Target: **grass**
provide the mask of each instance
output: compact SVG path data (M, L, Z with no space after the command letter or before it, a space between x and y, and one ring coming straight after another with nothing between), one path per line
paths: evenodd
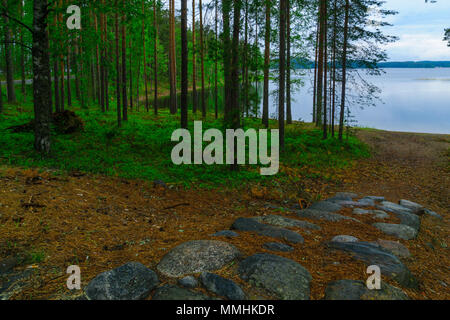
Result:
M173 131L179 127L179 116L170 115L167 110L161 110L159 116L154 116L152 112L129 113L129 122L123 124L122 128L117 127L115 110L103 114L96 105L86 109L72 108L85 122L84 132L66 135L52 133L52 150L50 156L44 157L33 151L33 132L13 133L7 127L26 123L33 118L32 105L19 105L6 105L4 114L0 115L0 163L19 166L56 169L64 172L79 171L126 178L138 178L151 181L158 180L182 185L207 187L221 185L239 185L246 181L267 181L274 178L261 176L259 172L260 166L242 166L238 172L231 172L227 165L174 165L171 160L171 150L177 143L170 140ZM307 172L311 175L326 176L328 168L342 168L350 165L353 160L369 156L368 148L353 136L343 142L332 139L323 140L321 131L308 124L297 123L286 127L286 151L281 157L281 172L275 177L283 179L286 167ZM215 120L211 114L203 123L203 130L210 128L218 128L223 130L222 120ZM260 120L255 118L244 118L244 128L262 128ZM189 127L193 129L193 114L189 113ZM271 127L276 129L276 122L272 121ZM201 120L199 113L196 120Z

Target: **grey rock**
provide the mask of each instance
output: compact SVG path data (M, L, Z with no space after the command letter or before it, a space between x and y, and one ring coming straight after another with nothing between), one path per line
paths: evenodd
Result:
M350 192L337 192L334 198L342 198L344 200L356 198L358 197L358 194Z
M159 283L157 274L140 263L136 262L131 262L117 268L100 274L90 281L85 290L86 297L91 300L137 300L144 299L149 296L151 292Z
M0 275L7 273L11 271L17 266L18 262L19 261L15 258L11 257L12 258L7 258L0 261Z
M375 223L372 225L386 234L390 235L395 236L398 238L406 240L410 240L416 238L418 231L406 225L400 224L377 223Z
M185 275L207 271L217 270L241 255L239 251L235 246L225 242L212 240L195 240L193 241L185 242L174 248L162 258L157 267L158 271L166 276L173 277L181 277Z
M379 219L385 219L389 218L389 214L381 210L373 210L372 209L371 214L373 214L374 218Z
M215 274L210 273L206 272L203 272L200 277L201 282L206 289L218 295L219 296L224 297L230 300L245 300L246 298L245 294L241 288L234 282L232 280L226 279Z
M428 209L424 209L424 214L440 220L444 219L443 218L443 217L435 212Z
M372 199L365 198L358 200L358 204L359 203L364 206L375 206L375 201Z
M192 276L187 276L183 278L178 280L178 284L182 286L182 287L189 288L195 288L198 286L198 282L196 278Z
M309 300L310 296L310 283L312 279L311 274L302 266L293 260L270 254L260 253L249 257L242 261L238 268L238 273L241 278L256 287L260 288L282 300Z
M412 213L412 209L411 211L410 209L395 203L387 201L383 201L379 204L383 207L392 212L405 212Z
M371 212L371 210L368 210L360 208L354 208L352 212L353 214L362 215L370 214Z
M417 214L423 212L424 207L421 205L417 203L407 200L402 199L399 202L400 205L409 209L414 213Z
M269 215L267 216L261 216L253 218L254 219L259 222L264 223L275 226L284 227L295 227L305 229L316 230L320 230L320 227L312 223L295 219L292 219L277 215Z
M356 207L362 207L369 206L372 204L365 202L354 201L336 200L338 201L334 201L334 203L339 205L343 207L353 208Z
M360 222L360 221L356 219L351 217L347 217L339 214L331 213L324 211L309 209L303 209L305 210L301 210L295 211L298 217L303 218L305 218L317 220L324 220L333 222L337 222L343 220L352 220L356 222Z
M382 275L392 278L404 287L413 288L419 287L417 281L406 266L395 255L375 244L366 242L329 242L329 247L346 252L351 254L354 259L359 260L368 265L376 265L380 267Z
M383 248L391 252L398 257L403 258L407 258L411 257L411 254L409 250L402 244L398 242L394 241L380 239L375 243L377 244Z
M330 201L320 201L312 204L308 209L321 211L330 212L335 212L340 210L341 208L342 210L342 206Z
M357 242L358 240L359 239L353 236L345 235L339 235L334 237L333 238L331 241L338 242Z
M407 208L390 202L384 201L381 206L377 206L378 209L394 213L400 220L402 225L403 224L409 226L417 230L417 232L420 228L420 217L414 214L413 214L411 210Z
M240 231L245 231L254 232L260 235L285 240L292 243L303 243L304 241L303 237L299 234L295 232L290 230L272 226L261 223L251 218L238 218L233 224L231 228Z
M263 244L263 247L269 250L276 251L285 252L289 252L294 250L295 249L291 247L282 243L274 242L270 242Z
M0 300L8 300L16 294L21 292L32 284L32 279L34 272L35 274L35 269L27 269L23 271L13 272L8 272L1 275L0 282Z
M369 290L364 282L359 280L339 280L329 283L325 291L325 300L409 300L408 296L400 289L381 281L381 290Z
M185 300L216 300L202 293L172 285L164 285L156 290L151 300L180 300L178 301Z
M224 237L235 237L239 236L239 234L230 230L225 230L217 232L213 234L212 235L212 236L217 237L223 236Z
M367 196L363 198L360 200L368 199L379 202L384 201L385 201L385 197L381 196Z

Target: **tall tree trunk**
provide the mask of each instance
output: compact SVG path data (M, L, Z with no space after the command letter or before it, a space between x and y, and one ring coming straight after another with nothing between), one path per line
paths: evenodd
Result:
M270 26L271 18L270 20L271 12L271 4L270 0L265 0L265 11L266 16L265 21L265 51L264 58L265 56L264 65L264 77L263 100L263 111L262 122L266 129L269 125L269 78L270 56L270 40L271 24Z
M9 25L9 18L4 14L4 21L5 25L4 30L4 41L5 39L4 45L5 55L6 75L7 95L7 99L9 103L15 103L17 102L14 84L14 68L12 55L11 51L12 35L12 31ZM3 0L3 6L8 10L8 0Z
M188 123L188 51L187 28L187 0L181 0L181 128L187 129Z
M243 55L242 72L242 83L244 99L243 98L244 103L242 112L246 112L247 118L248 116L248 62L247 64L248 58L248 0L245 0L244 33L244 45L243 43L244 49Z
M71 45L69 45L67 55L67 66L66 64L67 70L66 68L67 74L66 78L67 80L67 100L69 108L71 105L72 107L72 100L71 81L71 77L70 79L71 72L70 74L71 66L71 49L70 51Z
M100 85L101 87L100 92L101 90L100 100L102 112L106 111L105 103L105 99L108 99L105 95L105 49L106 43L104 25L104 18L105 14L101 12L100 16L100 20L101 44L100 69ZM102 5L104 5L104 0L102 0Z
M122 104L123 110L123 121L127 121L128 119L128 114L127 110L128 108L127 87L127 82L126 49L126 35L125 14L123 14L122 17L122 92L123 100ZM123 0L122 5L123 10L125 7L125 0Z
M132 112L133 108L133 92L132 94L133 85L132 78L133 80L132 63L132 39L130 38L128 42L129 42L129 86L130 84L129 91L130 109Z
M223 30L223 52L224 82L224 90L225 94L224 101L225 99L224 107L224 119L225 127L231 124L232 118L231 95L231 73L232 53L231 49L230 28L230 16L232 4L232 0L222 0L222 8Z
M324 15L325 13L323 32L324 30L324 88L323 111L323 139L327 139L327 129L328 131L327 120L328 115L327 106L328 97L327 94L327 90L328 82L327 84L328 66L328 39L327 34L328 24L327 3L325 0L324 9Z
M350 6L350 1L346 0L345 9L344 35L343 45L342 66L342 86L341 101L341 105L339 127L339 140L342 141L343 137L344 117L345 109L346 85L346 79L347 59L348 37L349 14Z
M317 91L316 118L316 124L317 126L321 125L322 121L323 105L323 80L324 76L323 72L324 68L324 22L325 18L324 5L326 0L320 0L319 17L320 28L319 29L319 42L318 49L319 47L318 60L318 73L317 77L318 81L317 87Z
M95 58L96 65L95 63L95 69L96 87L97 89L96 93L97 97L97 101L101 104L102 86L101 81L100 60L99 45L97 41L96 43ZM95 33L98 34L98 22L97 13L94 13L94 15Z
M287 124L292 124L292 120L291 99L291 61L290 57L291 51L291 45L290 40L291 42L290 23L290 12L291 8L290 4L290 0L286 0L286 17L287 29L286 27L287 32L286 39L287 43L286 64L286 118Z
M47 28L48 4L48 0L34 0L33 5L33 41L32 50L33 72L33 92L34 106L35 126L34 130L35 134L34 147L36 151L46 154L50 152L50 148L51 144L50 137L51 107L52 103L51 94L51 78L49 52L49 42Z
M24 46L21 46L21 54L20 58L21 68L21 90L23 98L24 102L26 98L26 82L25 59L25 55ZM20 16L21 14L21 19L24 20L24 5L22 0L19 3ZM23 43L23 33L22 28L19 28L20 38L20 42Z
M156 1L154 1L153 13L154 23L154 67L153 65L154 71L154 112L156 116L158 113L158 64L157 53L158 31L157 14L157 10Z
M2 113L4 108L3 103L3 98L2 94L3 96L1 82L0 80L0 114Z
M314 80L313 101L313 123L316 123L316 118L317 98L317 84L318 64L318 53L319 39L320 25L320 21L318 18L316 36L315 48L315 52L314 73Z
M196 63L196 37L195 20L196 22L195 15L195 0L192 0L192 45L193 49L192 58L192 86L193 90L192 94L193 112L196 113L198 100L197 93L196 80L197 76Z
M200 24L200 47L201 69L201 101L202 115L204 119L206 116L206 111L205 90L205 81L204 60L204 40L203 19L203 15L202 0L199 0L199 4Z
M279 43L279 90L278 94L279 98L278 110L279 132L279 146L281 151L285 150L284 149L284 145L285 109L285 83L286 55L286 0L280 0L280 4Z
M145 30L145 17L142 22L142 31L143 51L143 61L144 67L143 65L144 72L143 76L144 80L145 96L145 108L148 113L149 109L148 93L147 72L146 51ZM144 7L145 0L142 0L142 11L144 18L145 16L145 5ZM139 85L137 86L138 90L138 99L139 97ZM139 104L139 99L138 102Z
M170 8L169 6L170 30L170 44L169 46L170 50L169 54L170 68L169 67L170 75L169 73L170 79L170 110L171 114L175 114L177 111L177 99L176 76L176 61L175 38L175 5L174 0L169 0Z
M335 113L336 91L336 57L337 25L337 0L334 0L334 15L333 36L333 72L332 79L333 77L332 99L331 124L331 132L333 138L335 135Z
M218 50L217 46L216 44L215 50L215 119L219 118L218 117ZM217 45L218 42L218 0L215 0L215 41Z
M120 73L120 61L119 38L119 20L118 13L119 9L118 5L117 0L115 0L116 11L115 16L115 42L116 64L116 68L117 78L116 82L117 108L117 116L118 126L121 127L122 118L121 113L121 81L122 81Z

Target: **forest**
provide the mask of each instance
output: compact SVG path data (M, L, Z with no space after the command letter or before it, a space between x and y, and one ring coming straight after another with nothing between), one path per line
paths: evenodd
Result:
M375 0L0 0L0 261L14 261L6 274L11 282L0 280L0 299L142 299L203 298L203 292L228 299L343 299L348 290L360 293L357 299L437 299L444 288L448 255L444 254L447 239L449 135L426 135L378 130L359 126L354 111L377 106L382 90L369 80L385 74L384 68L448 68L447 61L391 62L385 49L399 38L389 33L390 19L400 13L389 8L389 1ZM175 164L171 159L173 131L182 128L194 133L194 122L202 121L203 130L276 129L280 157L278 174L266 177L260 174L261 159L250 164L242 164L235 155L227 164ZM380 263L388 275L379 294L360 290L356 275L366 276L366 265ZM152 278L150 286L128 293L103 291L116 273L126 282L130 273ZM65 287L66 267L80 265L86 286L82 296ZM187 291L172 279L193 274L206 290ZM240 287L230 294L211 284L227 279ZM258 291L245 277L262 272ZM37 270L37 286L24 278L27 269ZM277 251L285 258L257 256L262 247L267 252ZM294 97L296 92L307 91L313 98L306 102ZM313 121L296 118L296 110L307 110ZM450 42L449 29L442 30L439 42ZM423 265L429 262L434 276L420 271ZM357 254L355 260L341 256L349 251ZM270 271L257 269L256 265L268 263ZM271 279L283 273L278 288ZM104 278L101 273L111 269L113 276ZM239 251L251 256L241 262ZM140 261L154 271L128 261ZM359 249L370 257L358 258ZM424 76L420 81L438 81Z

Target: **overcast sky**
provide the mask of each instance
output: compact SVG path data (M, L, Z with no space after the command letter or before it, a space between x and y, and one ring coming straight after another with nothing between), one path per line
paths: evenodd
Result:
M445 28L450 28L450 0L439 0L435 3L425 3L425 0L387 0L383 8L393 10L400 12L398 14L389 18L388 22L392 23L394 26L385 28L385 33L399 37L399 41L389 44L386 49L389 57L389 61L407 61L430 60L436 61L441 60L450 60L450 49L443 40ZM188 0L189 22L191 21L191 7L192 1ZM176 0L176 6L179 10L181 0ZM203 0L203 3L209 3L211 0Z

